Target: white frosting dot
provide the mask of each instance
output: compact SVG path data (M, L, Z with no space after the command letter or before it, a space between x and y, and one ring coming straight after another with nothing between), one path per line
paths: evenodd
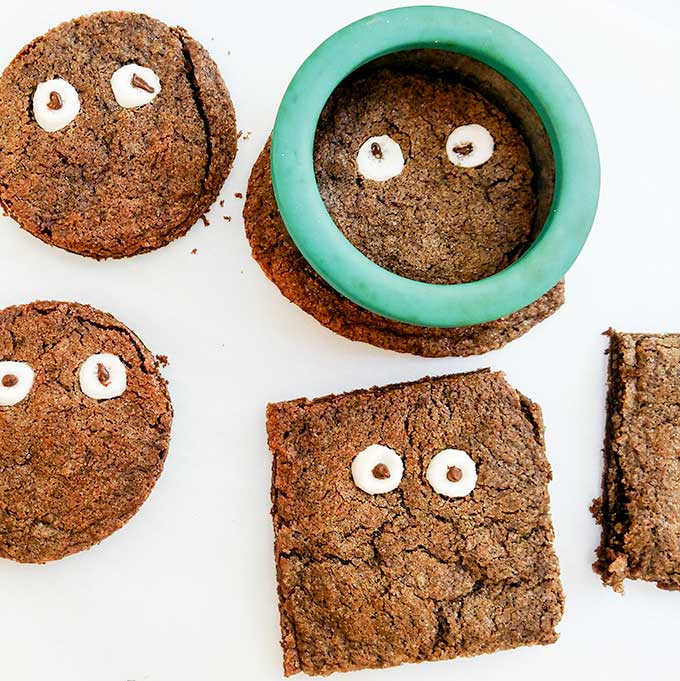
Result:
M79 374L80 385L83 393L94 400L104 400L118 397L123 394L127 386L127 374L126 367L116 355L105 353L92 355L82 364Z
M469 168L478 166L489 160L494 150L494 140L486 128L476 123L455 128L447 139L446 148L447 155L452 164L460 167Z
M351 470L354 482L358 488L369 494L383 494L396 489L402 479L404 467L401 459L395 451L383 445L373 444L357 454L352 461Z
M356 162L359 172L366 179L383 182L401 174L404 167L404 158L399 144L387 135L368 138L363 144L358 151Z
M27 397L32 387L34 380L34 371L27 363L14 361L0 361L0 406L4 407L16 405Z
M124 108L136 108L150 103L161 91L160 81L154 70L132 63L123 66L116 70L111 78L111 86L117 103Z
M55 132L65 127L75 119L80 110L80 102L78 94L71 84L60 78L56 78L38 84L33 97L33 115L39 126L47 132Z
M427 467L426 478L436 493L449 497L464 497L471 493L476 486L477 476L475 463L465 451L453 449L445 449L436 454Z

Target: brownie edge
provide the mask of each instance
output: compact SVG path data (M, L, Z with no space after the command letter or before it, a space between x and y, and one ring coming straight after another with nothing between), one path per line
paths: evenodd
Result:
M551 472L545 455L541 409L510 386L502 375L486 370L364 390L312 400L302 399L267 405L267 430L273 458L272 507L284 670L286 677L301 672L313 675L475 655L523 646L554 643L564 601L550 515L548 489ZM375 442L392 449L403 460L404 472L397 487L386 494L368 495L354 484L350 470L355 455ZM467 496L453 499L436 493L424 475L434 456L444 448L462 449L475 461L478 484Z
M661 589L680 590L680 334L625 334L610 329L606 333L609 337L609 368L602 496L594 500L591 510L601 529L601 541L593 568L605 584L622 594L625 578L652 581Z

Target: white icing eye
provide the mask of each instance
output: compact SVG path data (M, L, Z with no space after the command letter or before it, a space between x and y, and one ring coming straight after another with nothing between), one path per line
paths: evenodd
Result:
M383 445L373 444L357 454L352 461L351 470L354 482L359 489L371 495L387 493L395 489L402 479L404 466L402 461L395 451Z
M27 397L32 387L34 380L34 371L27 363L12 361L0 361L0 406L6 407L16 405Z
M434 456L427 468L426 478L436 493L449 497L464 497L471 493L476 486L477 476L475 463L465 451L452 449L444 449Z
M65 127L75 119L80 110L80 102L78 94L71 84L60 78L57 78L39 83L33 96L33 114L36 121L41 128L48 132L55 132Z
M159 78L151 69L132 63L123 66L116 70L111 79L111 86L117 103L124 108L134 108L148 104L160 93L161 87Z
M494 140L486 128L477 124L456 127L447 139L446 150L449 160L456 166L467 168L475 167L483 164L492 156L494 149Z
M366 179L383 182L401 174L404 166L404 158L399 144L387 135L368 138L359 150L356 161L359 172Z
M104 353L91 355L82 365L79 373L79 377L81 389L84 394L96 400L104 400L119 397L125 391L127 384L127 374L125 366L118 357L112 354Z

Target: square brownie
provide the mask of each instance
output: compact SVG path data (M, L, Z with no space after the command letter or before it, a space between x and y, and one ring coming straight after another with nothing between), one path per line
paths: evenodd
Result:
M610 329L609 376L602 498L594 500L593 513L603 529L594 567L604 583L623 593L624 578L654 581L661 589L680 590L680 334L651 335L619 333Z
M557 638L555 627L563 612L563 597L553 539L548 490L551 473L545 454L541 409L510 386L501 374L485 370L307 400L303 399L268 405L267 426L273 460L272 507L285 676L303 671L311 675L481 654L525 645L553 643ZM354 483L354 458L373 444L392 449L403 463L403 474L397 488L382 494L367 494ZM466 496L454 498L437 493L429 482L429 463L446 448L460 449L476 471L476 487Z

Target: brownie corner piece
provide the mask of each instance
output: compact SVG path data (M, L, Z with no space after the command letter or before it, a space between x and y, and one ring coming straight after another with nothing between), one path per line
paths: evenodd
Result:
M313 675L475 655L526 645L553 643L564 606L549 508L548 483L552 474L545 455L540 408L512 388L499 373L480 371L306 400L298 400L270 405L267 412L268 442L273 455L272 508L285 675L301 672ZM391 450L404 463L398 486L384 493L368 493L358 486L352 472L354 458L375 444ZM476 486L465 496L450 497L436 491L429 478L429 463L444 450L464 451L474 463Z
M628 334L609 329L609 370L602 496L594 501L591 510L601 528L601 540L593 567L605 584L622 593L625 578L655 582L660 589L680 590L680 334Z

